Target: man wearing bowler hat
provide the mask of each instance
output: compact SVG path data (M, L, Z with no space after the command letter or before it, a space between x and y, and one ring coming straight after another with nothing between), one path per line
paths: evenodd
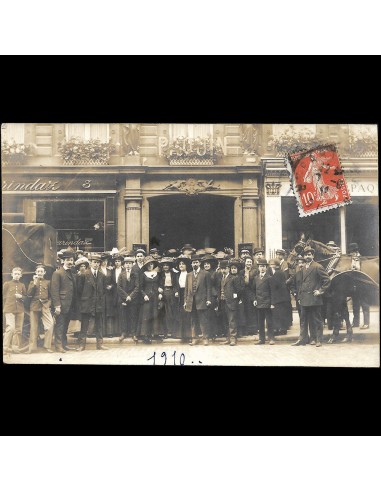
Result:
M363 316L364 322L360 329L368 329L370 321L370 307L367 301L364 296L360 295L355 286L352 296L353 312L353 327L360 327L360 305L363 312ZM349 243L348 253L352 256L352 270L361 271L361 263L360 261L361 255L359 251L359 247L357 243Z
M237 342L237 314L239 297L243 286L238 276L230 274L230 269L231 263L227 260L220 260L220 269L217 275L216 288L218 299L218 308L222 315L222 319L224 326L224 330L226 334L226 341L221 343L232 346L235 346ZM238 267L238 262L233 264Z
M121 320L122 328L119 342L121 342L129 335L131 335L136 344L137 338L136 333L138 321L139 301L140 288L138 272L133 272L132 269L135 259L131 251L128 256L124 258L124 269L120 275L117 282L117 289L121 311Z
M78 277L78 294L79 306L81 314L81 330L78 337L78 351L85 350L88 328L90 322L94 323L94 330L96 337L96 348L99 350L109 350L103 344L103 337L102 330L104 310L104 300L107 286L106 277L99 269L102 259L101 255L94 253L89 257L90 263L90 268L82 275Z
M184 297L184 309L191 314L192 340L190 345L196 345L198 341L197 332L197 327L200 327L203 336L204 346L209 344L208 308L211 304L212 298L211 280L209 272L205 271L200 268L200 255L193 255L191 259L192 271L187 274Z
M331 282L327 273L321 265L314 261L315 250L309 246L304 249L303 255L306 261L305 266L301 269L300 282L297 294L299 303L301 308L301 321L300 336L297 342L291 345L297 346L302 345L306 345L308 341L308 326L310 330L310 344L320 347L322 342L323 322L321 314L321 307L323 304L322 295L326 292L329 287Z
M254 248L253 253L253 269L255 273L255 275L257 275L259 271L258 264L258 260L264 258L264 248L260 247L256 247L258 248Z
M55 351L64 353L68 350L76 350L68 346L67 341L67 332L69 323L72 316L75 316L77 309L77 276L73 274L72 270L74 263L75 252L68 250L62 252L60 256L63 262L62 267L53 272L51 283L51 290L52 304L54 308L54 315L56 320L55 333Z

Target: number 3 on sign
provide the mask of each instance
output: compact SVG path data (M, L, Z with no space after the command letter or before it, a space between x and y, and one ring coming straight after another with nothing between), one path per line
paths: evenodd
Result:
M314 201L314 197L312 192L309 191L309 192L301 194L303 202L304 200L305 205L312 205Z

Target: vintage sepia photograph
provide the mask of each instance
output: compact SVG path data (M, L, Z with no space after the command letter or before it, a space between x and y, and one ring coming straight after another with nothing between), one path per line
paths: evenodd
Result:
M172 123L5 123L1 125L3 331L3 364L190 366L251 366L380 367L379 271L378 125L365 124Z

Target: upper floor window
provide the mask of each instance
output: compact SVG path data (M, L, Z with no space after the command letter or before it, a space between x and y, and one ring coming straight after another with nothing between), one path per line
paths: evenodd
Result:
M21 123L6 123L8 124L3 124L2 129L2 140L11 143L16 142L14 143L22 144L24 143L25 131L25 125Z
M171 140L175 140L175 139L180 137L195 138L199 137L201 138L205 138L209 136L213 138L213 124L171 124L169 130L169 135Z
M109 124L93 124L77 123L75 124L66 124L65 133L66 139L68 140L73 137L78 138L85 140L96 139L106 143L109 142Z

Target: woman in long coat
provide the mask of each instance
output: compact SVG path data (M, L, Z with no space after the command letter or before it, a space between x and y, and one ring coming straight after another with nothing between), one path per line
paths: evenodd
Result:
M216 337L224 336L223 322L219 322L219 315L216 309L218 307L217 292L216 288L217 282L217 274L216 270L218 265L218 259L211 255L207 253L201 260L201 266L204 270L209 272L211 277L212 297L212 303L208 310L208 320L210 336L214 341Z
M162 320L163 330L165 337L172 336L176 328L177 321L178 301L179 294L178 289L177 275L172 269L174 262L172 258L168 257L165 257L160 260L160 265L162 270L159 274L159 291L163 296L164 309L162 311L161 322Z
M159 301L162 301L162 294L159 293L159 273L154 269L158 266L158 262L151 256L147 256L144 261L141 286L140 285L140 290L143 301L141 306L139 328L139 334L143 339L144 343L151 343L152 339L161 340L160 335L162 335L159 317Z
M185 311L184 306L184 301L185 285L187 273L191 271L191 262L190 258L184 255L180 255L175 262L175 269L178 270L177 277L178 290L179 294L178 300L177 321L175 325L175 332L171 335L175 338L180 338L184 342L190 341L192 337L191 324L191 317L189 312Z

